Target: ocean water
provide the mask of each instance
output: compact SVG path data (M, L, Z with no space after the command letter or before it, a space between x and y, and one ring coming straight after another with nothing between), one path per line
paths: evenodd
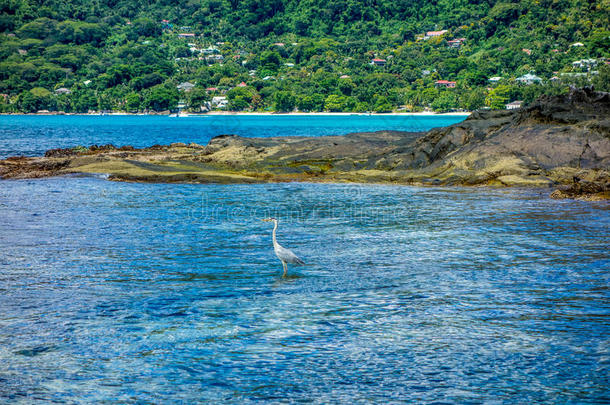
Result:
M610 223L609 204L550 200L547 191L330 184L198 185L116 183L93 177L62 178L0 182L0 403L248 403L252 402L381 403L596 403L609 401L610 347L609 255ZM281 220L277 238L308 264L289 268L289 277L281 278L282 267L272 251L271 225L259 220L272 214Z
M599 403L610 402L610 204L606 203L550 200L547 190L472 188L425 188L398 186L299 183L248 185L139 184L111 182L96 176L74 176L32 180L0 181L0 404L95 403L289 403ZM200 124L208 118L172 119L165 117L0 117L2 154L39 154L51 147L107 142L140 146L177 141L204 142L215 126ZM253 122L235 127L246 135L294 134L309 136L378 129L384 122L318 117L288 124L283 117L247 117ZM289 266L289 277L281 278L282 266L273 253L270 224L259 220L270 215L281 219L277 239L308 263L300 267ZM401 123L412 128L422 123Z
M116 146L131 145L135 147L146 147L156 144L166 144L178 142L206 144L214 136L224 134L265 137L276 136L313 136L338 135L354 132L362 132L388 129L392 130L421 131L453 124L462 121L466 116L428 116L348 115L292 116L284 115L262 116L210 116L175 118L164 116L37 116L17 115L15 116L0 116L0 158L19 155L32 156L43 155L47 149L112 143Z

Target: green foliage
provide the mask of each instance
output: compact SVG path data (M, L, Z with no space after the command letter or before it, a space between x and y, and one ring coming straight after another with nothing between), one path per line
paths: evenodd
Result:
M610 66L606 65L599 68L599 75L595 76L592 82L596 90L601 91L610 92Z
M66 21L59 23L56 27L57 30L56 35L57 40L64 43L85 44L89 43L95 46L101 45L108 34L108 29L105 25L76 21Z
M178 91L174 88L170 88L162 85L158 85L150 89L150 90L146 95L143 104L144 108L159 112L162 111L172 110L176 108L179 98Z
M91 110L97 110L97 99L93 90L89 89L79 89L72 94L72 111L80 113L86 113Z
M139 94L134 92L128 94L125 98L125 102L124 106L126 111L133 112L137 112L140 108L141 102L141 98Z
M486 89L478 88L472 91L465 94L461 103L460 102L460 106L468 110L476 110L483 107L485 104L486 93L485 90Z
M130 83L131 87L135 90L138 91L149 88L156 85L160 84L164 82L167 77L157 72L152 72L154 73L149 73L142 76L138 76L133 78ZM124 78L126 79L129 77L127 76Z
M494 20L503 24L506 25L518 18L521 12L519 3L498 3L489 10L488 16L490 20Z
M487 84L488 80L487 76L482 72L478 70L471 70L473 71L468 71L465 76L465 81L467 85L472 86L483 86Z
M250 107L254 94L250 88L246 87L235 87L227 92L226 95L229 100L228 109L234 111L242 111Z
M610 47L610 31L606 29L600 29L602 30L597 30L592 33L587 42L588 47L590 51L590 55L595 57L606 56Z
M431 104L431 106L435 111L440 112L446 112L458 108L459 104L456 96L454 92L448 91L444 91L437 97L434 100Z
M274 51L263 51L260 57L260 64L261 68L272 72L276 72L280 65L281 61L281 57L278 52Z
M351 96L354 91L356 87L354 83L349 79L343 79L339 81L338 88L341 92L343 94L347 96Z
M298 98L297 102L297 106L300 111L307 112L316 112L323 111L324 107L324 95L317 93L313 93L315 94L302 96Z
M227 97L229 100L229 110L234 111L241 111L245 110L251 106L249 105L253 102L255 93L248 87L235 87L227 92Z
M25 112L35 112L41 110L54 110L55 104L51 92L43 88L38 87L30 90L22 92L19 96L18 103L20 109Z
M161 26L157 23L150 19L142 17L137 19L133 21L132 26L133 27L130 33L130 38L137 39L139 36L144 37L158 37L161 33Z
M285 91L279 91L275 93L275 107L276 111L284 112L288 112L293 111L296 105L296 101L294 96L291 92Z
M81 112L100 109L149 110L161 111L175 108L179 96L174 86L188 80L198 87L184 95L189 109L197 111L210 99L205 87L219 87L215 95L226 91L231 110L325 111L391 111L403 107L413 111L429 108L444 112L458 108L473 109L486 105L504 109L503 103L518 99L529 102L539 95L565 91L568 85L593 85L599 89L608 89L608 71L603 58L610 58L610 32L608 28L608 0L548 0L426 1L356 0L324 1L272 0L268 1L208 0L176 2L161 0L138 2L131 0L94 1L74 0L0 0L0 93L8 95L0 106L1 111L32 111L46 109ZM546 82L541 86L517 85L514 79L533 70ZM56 89L60 87L71 88L71 94L32 94L34 88ZM449 30L442 38L415 40L419 34L440 29ZM599 66L573 69L571 62L596 57ZM434 87L437 80L456 80L457 87L445 90ZM449 39L465 38L460 47L450 47ZM501 87L487 81L492 76L502 76ZM384 66L370 65L373 57L387 60ZM193 33L195 37L179 38L178 33ZM575 71L585 76L561 76ZM553 76L561 77L560 83L548 81ZM234 87L242 81L250 85L245 88ZM578 41L585 46L570 46Z
M187 102L188 108L194 111L200 111L202 107L206 104L206 102L210 100L209 94L205 90L201 88L195 88L188 93L187 94Z
M78 145L80 146L76 146L70 149L76 153L85 153L89 152L89 148L85 147L86 146Z
M387 113L392 112L392 104L388 101L387 97L378 97L375 103L374 108L373 110L378 113Z
M355 112L365 112L369 111L369 106L367 103L361 102L357 102L354 106L352 110Z
M21 38L26 38L45 39L55 34L56 32L56 21L50 19L45 17L41 17L31 22L27 23L20 27L17 31L17 35Z
M498 85L496 88L489 92L485 100L485 105L492 109L504 109L506 104L509 102L509 94L511 89L506 85Z
M342 95L331 94L325 99L324 104L326 110L333 112L341 111L344 109L345 105L346 97Z

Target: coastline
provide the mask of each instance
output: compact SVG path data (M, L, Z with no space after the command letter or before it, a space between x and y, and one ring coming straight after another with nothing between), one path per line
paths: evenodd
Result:
M610 129L604 117L610 116L609 94L585 89L572 91L569 95L543 97L526 109L490 111L477 111L472 117L459 123L422 132L389 131L362 132L320 137L246 137L234 135L217 135L205 145L178 142L137 149L129 145L118 148L110 144L47 150L44 157L9 157L0 161L0 179L39 178L73 173L102 174L115 181L185 183L212 183L235 184L298 181L365 183L392 183L418 185L529 187L560 187L553 197L562 198L610 199Z
M411 116L425 117L430 116L470 116L473 112L449 112L445 113L425 112L408 112L400 113L396 112L390 113L363 113L341 112L312 112L308 113L302 112L289 112L285 113L275 112L242 112L220 111L216 111L208 113L188 113L179 115L177 118L192 118L212 116L400 116L406 117ZM123 112L101 113L73 113L51 112L38 112L34 113L0 113L0 116L168 116L173 115L168 112L152 113L133 113Z
M217 111L205 114L187 114L188 117L197 116L221 116L225 115L252 116L468 116L472 114L471 112L455 112L443 113L427 112L381 113L362 113L340 112L309 112L311 113L297 112L282 113L274 112L230 112Z

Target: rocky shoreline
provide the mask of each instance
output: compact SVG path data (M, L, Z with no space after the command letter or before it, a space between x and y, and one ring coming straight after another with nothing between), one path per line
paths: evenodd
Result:
M556 198L610 199L610 94L582 88L564 96L544 97L526 109L499 111L477 111L461 123L424 132L384 131L312 138L295 137L247 138L231 135L214 137L207 146L178 143L141 149L126 146L118 148L111 145L48 150L44 157L12 157L0 161L0 177L7 179L37 178L74 173L101 173L116 181L205 183L248 183L298 181L383 183L422 185L440 185L552 187L557 188L551 195Z

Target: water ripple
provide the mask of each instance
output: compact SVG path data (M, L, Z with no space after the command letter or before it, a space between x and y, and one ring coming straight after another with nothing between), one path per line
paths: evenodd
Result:
M610 351L609 204L551 200L536 192L520 190L362 186L298 184L231 186L115 183L87 177L4 182L0 189L0 402L20 403L157 402L271 402L298 401L320 403L386 402L475 403L484 402L603 402L609 399ZM270 244L270 227L258 219L269 213L277 213L281 220L278 238L307 261L306 267L290 267L290 276L284 279Z

